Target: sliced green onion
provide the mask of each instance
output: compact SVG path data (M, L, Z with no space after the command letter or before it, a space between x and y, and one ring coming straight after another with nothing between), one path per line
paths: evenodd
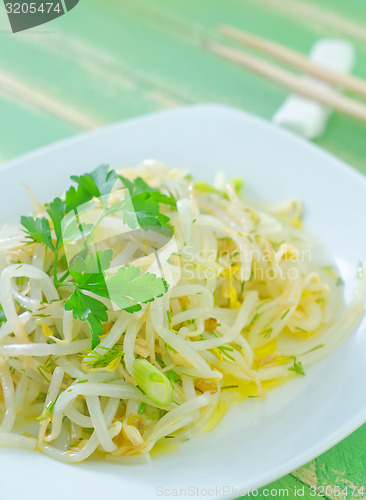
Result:
M223 195L223 192L215 188L207 183L203 181L197 181L195 182L194 183L194 188L200 193L213 193L221 195Z
M157 405L165 407L170 405L173 400L173 389L171 384L167 377L154 366L145 359L139 359L134 361L133 368L133 374L138 385L143 392Z
M243 179L239 178L236 178L232 180L232 183L237 194L239 194L242 189L244 185L244 183Z

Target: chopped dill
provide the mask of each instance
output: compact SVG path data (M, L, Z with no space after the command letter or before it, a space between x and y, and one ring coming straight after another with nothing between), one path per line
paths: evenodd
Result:
M293 366L287 369L290 371L292 371L299 375L304 376L305 376L305 373L301 362L296 360L296 357L293 357Z
M302 354L304 355L308 354L317 350L324 347L324 344L320 344L318 345L313 348L309 350Z
M40 364L37 368L37 370L40 374L47 382L48 383L52 382L51 381L47 375L51 375L49 371L45 366L41 365Z
M219 346L218 349L225 351L229 351L233 352L235 350L231 347L227 346Z
M308 331L297 326L294 328L299 331L304 333L308 333Z
M225 351L229 351L233 352L234 350L233 348L226 346L220 346L216 348L223 354L221 355L223 355L230 359L230 360L234 361L236 360Z
M262 306L270 302L271 302L272 299L266 299L262 301L255 309L256 310L260 309ZM264 312L260 313L263 314L263 313Z
M282 315L280 319L282 320L289 314L290 310L291 309L287 309L287 311Z
M249 325L252 326L255 324L255 323L263 313L263 312L259 313L256 313L251 321Z
M97 368L106 367L111 363L124 355L123 351L117 347L109 348L98 346L98 349L101 349L106 352L100 352L96 350L83 351L79 356L83 357L83 363L89 367L93 368Z
M52 365L56 363L56 362L60 357L60 356L54 359L53 358L52 356L49 356L43 366L49 371L49 369Z
M230 389L239 388L239 386L237 385L229 385L231 386L227 386L221 387L221 390L225 390Z
M23 311L24 311L32 313L33 311L28 308L25 308L27 307L21 305L16 299L15 302Z
M168 349L174 352L176 352L176 350L169 344L165 342L165 346L167 350Z
M273 331L273 328L268 328L268 329L262 332L261 332L260 336L261 335L265 338L270 338L271 335Z

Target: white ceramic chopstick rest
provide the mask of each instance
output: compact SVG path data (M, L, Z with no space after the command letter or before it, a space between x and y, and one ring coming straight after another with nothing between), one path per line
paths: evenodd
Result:
M331 111L330 109L314 101L295 95L291 95L286 100L273 117L273 122L294 132L308 139L314 139L322 135L325 130ZM351 73L354 63L355 55L354 46L343 40L331 39L324 39L317 42L313 47L309 56L312 61L318 64L340 73ZM303 76L304 81L312 81L326 88L330 88L330 85L319 81L311 77Z

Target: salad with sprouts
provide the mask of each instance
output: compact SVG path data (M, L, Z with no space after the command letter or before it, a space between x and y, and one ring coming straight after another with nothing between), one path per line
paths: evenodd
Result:
M155 449L185 441L198 432L213 430L231 406L247 398L265 398L268 391L293 377L305 377L309 365L331 352L357 325L363 313L366 284L364 263L357 269L354 296L349 305L344 304L343 283L334 268L321 266L314 257L317 243L302 229L302 205L296 199L273 205L248 201L241 180L228 181L219 173L213 185L192 179L191 174L148 160L133 169L114 170L104 165L85 175L71 177L72 185L65 194L43 205L33 199L34 216L22 216L19 225L5 225L0 232L0 446L37 450L69 464L97 457L123 463L137 463L149 460Z

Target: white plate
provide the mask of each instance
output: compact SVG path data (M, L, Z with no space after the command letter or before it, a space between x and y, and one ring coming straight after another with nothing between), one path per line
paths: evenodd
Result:
M335 258L349 290L352 284L358 260L366 258L366 179L319 148L246 113L225 107L213 105L204 105L165 112L121 123L44 148L5 165L0 172L0 224L31 211L27 196L17 181L24 181L32 187L37 197L46 202L69 186L68 175L87 172L103 162L116 166L131 166L148 157L158 158L171 166L189 168L196 178L211 179L216 170L225 169L230 176L244 176L250 189L263 199L275 201L290 197L298 197L306 202L306 224ZM302 465L334 445L362 424L366 418L366 325L365 321L333 355L308 370L306 377L296 379L270 393L266 401L249 400L230 411L219 427L209 434L201 435L184 444L178 452L155 459L151 464L128 467L97 462L71 466L56 462L40 454L0 449L0 498L27 498L27 500L76 498L99 499L108 496L135 500L174 496L174 490L187 489L186 496L205 496L209 498L232 498L247 490L260 487Z

